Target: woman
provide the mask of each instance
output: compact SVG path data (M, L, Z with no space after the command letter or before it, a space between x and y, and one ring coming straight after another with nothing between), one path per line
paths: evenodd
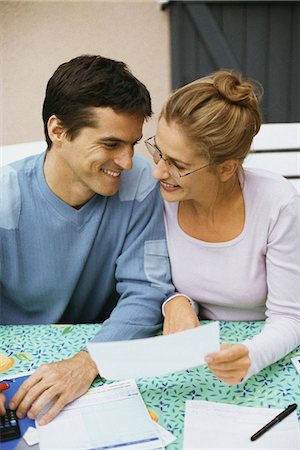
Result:
M219 353L207 355L208 366L219 379L230 384L241 382L284 356L300 344L300 197L292 185L281 176L257 169L243 169L242 164L249 151L253 138L259 130L261 121L255 85L244 80L232 71L222 70L195 81L179 89L171 95L163 108L159 121L156 136L147 140L146 145L156 164L153 176L160 181L162 195L165 201L165 221L173 281L177 291L190 297L193 303L182 297L171 298L165 305L165 319L164 332L167 334L198 326L201 319L240 321L266 320L263 330L252 339L238 344L223 344Z

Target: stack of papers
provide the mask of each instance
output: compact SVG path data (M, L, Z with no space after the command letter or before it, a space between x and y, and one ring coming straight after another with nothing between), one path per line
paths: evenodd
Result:
M300 431L296 411L295 411L256 440L252 442L249 438L283 410L275 409L247 407L228 404L224 404L206 401L187 401L186 406L184 430L184 450L207 449L217 450L221 449L256 450L300 450Z
M164 446L174 441L173 435L155 424L150 417L136 384L132 378L158 376L199 366L204 363L204 358L206 354L219 351L219 323L215 322L210 324L175 334L144 339L101 343L87 343L88 351L96 363L102 377L115 380L125 380L90 390L88 393L65 407L61 413L49 424L41 427L36 423L39 433L40 450L55 450L114 449L163 450Z
M151 419L134 379L121 382L115 383L92 389L88 393L66 406L58 416L47 425L43 426L36 424L39 434L39 440L40 450L83 450L93 449L102 450L106 449L163 450L165 445L167 445L175 440L173 435L160 427Z

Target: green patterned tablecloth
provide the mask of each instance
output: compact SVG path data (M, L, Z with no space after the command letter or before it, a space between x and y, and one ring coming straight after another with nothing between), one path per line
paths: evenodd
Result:
M169 376L144 379L138 379L137 383L146 405L157 414L160 424L176 435L177 439L173 444L169 446L167 450L182 450L182 445L185 405L185 400L207 400L247 406L284 408L291 403L297 403L300 407L300 377L289 359L294 356L300 354L300 347L297 349L275 364L266 368L257 375L250 378L246 383L235 386L229 386L219 381L209 370L206 366L191 370L170 374ZM0 372L0 376L9 376L16 373L30 371L36 368L41 364L63 359L70 357L79 350L93 337L101 325L97 324L72 325L0 326ZM220 322L221 342L239 342L258 333L263 326L263 322ZM102 381L95 379L94 386L100 385Z

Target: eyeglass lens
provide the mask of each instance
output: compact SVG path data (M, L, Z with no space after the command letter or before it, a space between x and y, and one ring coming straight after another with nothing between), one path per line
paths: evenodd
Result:
M180 175L181 177L179 170L168 160L163 158L162 154L161 153L154 145L149 142L145 142L148 150L152 156L155 164L158 164L161 159L163 159L167 167L170 174L174 180L178 183L180 180Z

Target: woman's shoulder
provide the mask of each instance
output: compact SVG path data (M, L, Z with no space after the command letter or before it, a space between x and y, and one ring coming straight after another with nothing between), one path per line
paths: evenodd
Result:
M289 180L278 174L270 171L260 169L244 168L244 185L250 194L257 195L264 198L276 201L276 202L281 201L287 203L292 200L296 197L300 195L294 186Z

